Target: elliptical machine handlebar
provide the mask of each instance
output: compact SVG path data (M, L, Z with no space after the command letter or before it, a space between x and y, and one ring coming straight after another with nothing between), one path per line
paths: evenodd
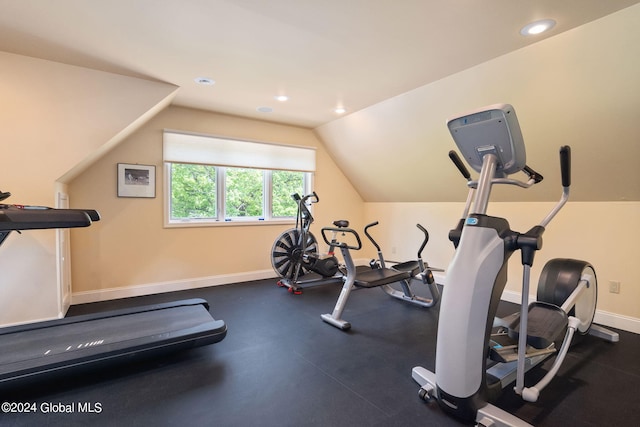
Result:
M564 205L568 199L571 180L571 151L570 146L566 145L560 148L560 160L563 194L559 203L547 216L539 225L545 227ZM467 185L470 190L462 217L463 219L467 217L471 206L474 191L478 186L478 180L472 180L469 172L456 151L452 150L449 153L449 157L467 181ZM527 182L506 178L492 178L490 184L503 184L516 185L523 188L529 188L543 180L543 176L530 167L525 165L522 170L529 178Z
M571 183L571 151L570 146L566 146L560 147L560 161L561 165L562 187L570 187Z
M460 172L467 181L471 181L471 176L469 171L464 164L455 150L450 150L449 153L449 157Z
M525 165L523 169L524 172L528 175L530 179L533 179L536 184L542 181L544 178L542 175L535 171L531 168L529 166Z
M530 178L525 182L514 179L502 178L494 178L491 180L491 184L505 184L516 185L524 188L528 188L542 181L544 177L526 164L521 170ZM475 190L478 186L478 180L472 180L470 173L464 164L456 151L452 150L449 153L449 157L465 179L467 180L467 186Z
M470 172L466 167L458 154L455 150L449 150L449 157L465 179L466 179L470 189L468 193L467 198L463 212L459 221L455 228L450 230L448 237L451 242L457 247L465 220L469 213L474 195L474 188L470 185L472 181Z
M548 215L541 221L540 226L546 227L548 224L555 216L569 199L571 179L571 151L570 146L566 145L561 147L559 153L560 157L561 175L562 184L563 188L563 192L560 200Z

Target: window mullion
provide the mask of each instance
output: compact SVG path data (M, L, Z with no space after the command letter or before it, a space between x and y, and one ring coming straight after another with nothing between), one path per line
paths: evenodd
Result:
M226 168L222 167L216 167L216 179L217 183L216 188L216 199L217 221L225 221L225 211L226 207L225 205L226 183Z
M264 217L267 221L272 219L272 199L273 201L272 192L273 187L272 178L272 170L264 170L264 193L263 202L264 206L263 209L263 213Z

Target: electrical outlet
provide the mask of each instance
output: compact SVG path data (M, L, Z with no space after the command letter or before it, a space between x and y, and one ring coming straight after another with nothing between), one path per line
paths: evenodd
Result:
M619 294L620 292L621 283L618 281L609 281L609 292L612 293Z

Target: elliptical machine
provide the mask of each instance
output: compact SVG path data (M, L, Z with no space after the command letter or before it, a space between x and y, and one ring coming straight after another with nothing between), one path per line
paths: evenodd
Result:
M448 268L439 317L435 373L421 367L412 368L412 378L421 385L419 396L426 400L436 399L443 410L461 419L485 426L529 425L521 419L488 403L499 396L503 389L515 381L515 392L528 401L536 401L540 392L556 374L571 344L576 331L583 335L588 333L613 342L618 340L618 334L592 324L596 309L597 285L595 271L588 262L569 259L553 259L546 264L540 276L536 302L528 304L530 271L536 251L542 248L542 235L545 228L568 200L570 183L570 147L560 148L563 193L560 201L542 221L525 233L512 231L506 219L486 215L492 184L505 184L528 188L541 181L542 176L526 166L524 143L514 109L511 105L500 104L483 108L449 120L447 125L464 158L480 176L474 181L455 152L450 152L450 157L468 181L470 189L462 219L457 228L449 234L457 252ZM523 267L522 303L520 313L506 319L494 321L501 295L506 284L508 259L515 251L520 251ZM534 387L524 387L524 373L556 353L556 358L550 370ZM529 178L526 182L507 177L522 170ZM564 335L559 351L554 344ZM493 335L495 324L502 327Z

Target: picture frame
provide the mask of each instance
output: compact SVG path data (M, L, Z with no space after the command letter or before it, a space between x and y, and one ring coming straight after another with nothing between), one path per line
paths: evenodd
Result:
M156 198L156 165L150 165L132 164L124 163L117 163L117 197L123 197L146 198Z

